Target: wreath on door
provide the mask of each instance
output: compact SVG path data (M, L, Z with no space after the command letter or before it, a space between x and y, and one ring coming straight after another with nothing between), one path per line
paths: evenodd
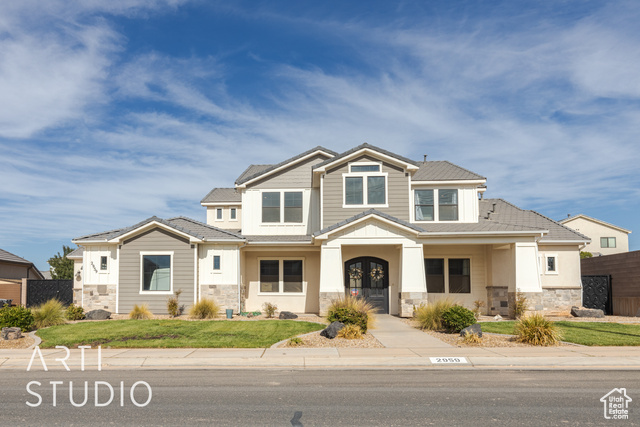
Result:
M384 278L384 271L382 267L377 267L372 269L371 268L370 274L371 278L375 280L380 280Z
M349 275L350 279L357 280L361 279L363 275L363 271L361 268L353 267L349 269Z

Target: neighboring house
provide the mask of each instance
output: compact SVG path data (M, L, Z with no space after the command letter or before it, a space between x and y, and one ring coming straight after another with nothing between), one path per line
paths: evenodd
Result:
M579 251L590 241L587 237L533 211L521 209L501 199L482 200L487 178L445 161L415 161L365 143L340 154L319 146L275 165L252 165L237 178L234 188L215 188L200 202L207 210L207 224L183 217L164 220L154 216L133 226L73 239L82 249L82 304L88 309L100 307L124 314L136 304L147 302L154 313L166 312L166 298L181 288L181 302L188 306L202 297L213 297L226 308L249 311L260 310L265 302L275 303L280 310L323 314L332 300L348 293L363 296L384 312L411 317L415 306L449 297L470 308L477 299L486 302L489 313L507 314L518 290L526 294L535 310L566 310L581 303Z
M37 269L33 263L4 250L0 249L0 299L11 299L13 305L21 304L23 299L23 289L22 287L23 279L43 279L41 272Z
M590 238L591 242L587 244L584 251L590 252L595 256L616 254L629 251L628 235L631 231L585 215L579 214L580 215L570 216L558 222Z

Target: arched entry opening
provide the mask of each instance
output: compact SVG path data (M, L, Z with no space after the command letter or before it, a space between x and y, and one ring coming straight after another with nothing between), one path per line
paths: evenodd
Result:
M366 256L351 259L345 262L345 267L344 276L346 293L363 298L377 308L379 313L389 314L389 285L388 262L379 258Z

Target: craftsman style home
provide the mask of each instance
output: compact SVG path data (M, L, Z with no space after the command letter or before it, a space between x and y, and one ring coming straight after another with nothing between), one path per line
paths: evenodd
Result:
M446 161L415 161L366 143L339 154L320 146L273 165L251 165L238 177L233 188L213 188L200 203L206 210L206 223L183 217L164 219L153 217L132 226L73 239L81 247L76 274L77 299L86 309L101 308L127 314L135 304L148 303L154 313L166 312L166 299L177 290L182 290L181 301L188 306L202 297L212 297L226 308L245 311L260 310L265 301L276 304L279 309L302 313L323 313L331 300L349 293L368 299L382 312L411 317L414 307L448 297L470 308L476 300L485 301L488 314L507 314L517 291L527 294L533 310L559 311L581 303L579 251L590 241L587 237L533 211L523 210L501 199L483 199L487 178Z

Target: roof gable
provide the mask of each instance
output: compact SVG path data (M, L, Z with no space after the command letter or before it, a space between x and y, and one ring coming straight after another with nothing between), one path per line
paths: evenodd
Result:
M417 171L419 168L417 163L409 159L394 153L366 143L360 145L342 153L332 158L318 164L313 167L314 172L325 172L329 167L346 162L352 159L360 156L364 154L368 154L394 164L400 165L409 170Z
M595 218L593 218L583 214L577 214L579 215L572 216L559 221L560 224L567 224L579 219L583 219L597 224L606 227L625 233L630 234L632 231L617 226Z
M360 213L323 229L314 233L314 238L319 239L328 238L330 235L355 225L373 218L379 221L386 223L411 234L416 235L422 232L423 229L415 225L392 216L383 212L374 209L370 209Z
M242 199L241 194L237 192L235 188L214 188L201 200L201 204L205 204L214 203L218 204L221 203L240 204Z

